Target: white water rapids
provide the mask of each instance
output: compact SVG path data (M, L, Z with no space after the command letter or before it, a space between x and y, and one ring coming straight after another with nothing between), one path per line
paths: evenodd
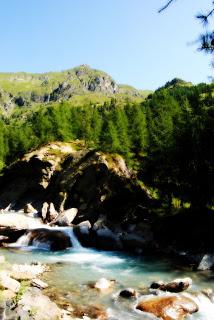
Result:
M190 292L200 292L202 289L210 287L214 289L213 277L212 273L195 272L185 271L174 267L165 259L161 260L154 257L150 258L141 257L115 252L105 252L92 249L83 248L74 233L73 228L65 227L44 227L44 225L37 224L36 228L43 228L60 231L66 234L71 239L72 247L63 251L53 252L48 251L49 246L43 242L36 240L30 244L30 231L18 239L4 254L10 263L30 263L36 261L43 263L49 263L53 266L51 272L48 272L45 279L51 287L67 294L72 303L93 304L99 303L108 311L109 319L114 320L148 319L153 320L158 318L147 314L142 315L134 309L134 304L130 308L130 304L121 302L117 299L117 295L120 290L126 287L131 287L139 290L157 280L170 281L176 278L187 277L191 277L193 281L193 285ZM191 295L199 306L199 312L186 318L194 320L214 320L214 305L204 294L198 294L195 297ZM97 295L86 286L87 282L95 281L103 277L110 279L116 279L116 284L114 290L110 295ZM32 231L35 229L35 225L31 225Z

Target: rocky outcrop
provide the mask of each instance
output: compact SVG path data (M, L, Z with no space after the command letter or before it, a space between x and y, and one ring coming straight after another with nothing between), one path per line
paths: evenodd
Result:
M58 87L53 90L50 95L50 101L54 101L67 100L71 98L75 94L83 94L89 92L98 92L104 94L108 94L112 95L119 92L118 86L114 80L107 74L101 71L93 70L87 65L83 65L74 69L74 73L67 77L63 82L59 83Z
M93 225L98 220L100 216L104 216L108 222L112 225L116 223L125 224L127 220L134 220L139 218L140 204L148 205L149 201L148 197L144 191L139 187L131 173L127 168L124 161L120 156L116 155L105 154L100 152L88 151L82 158L77 161L68 161L61 172L57 176L54 183L49 187L50 193L55 194L55 202L57 198L59 207L62 200L62 195L66 195L66 199L63 206L65 210L73 207L77 208L78 212L73 222L75 225L85 220L89 220Z
M145 191L137 184L137 180L128 169L123 158L118 155L105 154L91 150L87 150L82 142L79 141L71 143L52 143L28 154L4 171L4 175L0 179L0 205L3 209L9 205L16 210L24 208L32 213L34 209L41 215L44 221L49 222L59 219L59 224L78 224L88 219L93 226L102 217L106 218L103 226L111 229L116 224L124 225L124 229L131 223L136 223L143 222L145 217L149 218L148 207L151 201Z
M63 143L57 142L55 143L51 143L35 151L28 153L20 160L10 166L9 168L4 171L4 175L0 177L0 208L4 209L10 205L10 209L21 209L30 204L37 210L41 212L42 205L45 201L47 193L46 191L53 177L60 168L60 166L64 161L67 156L74 157L78 157L79 153L75 148L75 143Z

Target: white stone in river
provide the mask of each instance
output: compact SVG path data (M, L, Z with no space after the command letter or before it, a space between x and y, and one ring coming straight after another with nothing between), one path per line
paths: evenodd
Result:
M115 281L109 280L108 280L105 278L101 278L96 282L94 287L99 290L102 291L106 290L112 287L112 286L114 282Z

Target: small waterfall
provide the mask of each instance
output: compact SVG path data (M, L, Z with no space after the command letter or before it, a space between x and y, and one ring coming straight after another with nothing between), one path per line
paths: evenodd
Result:
M69 237L72 244L72 247L75 249L79 249L83 248L79 241L75 235L73 229L74 228L67 227L63 227L65 228L61 228L59 229L66 233Z
M17 242L11 245L13 246L21 247L25 246L28 246L30 241L30 237L29 233L23 235L16 241Z
M49 250L50 248L50 242L40 242L39 240L35 239L32 240L31 235L31 231L28 232L23 235L14 243L9 244L9 247L16 248L25 248L25 249L29 247L30 248L38 248L45 250Z
M52 241L60 241L56 239L58 238L52 238L50 232L54 234L55 233L61 233L65 235L66 237L70 239L70 243L72 244L72 248L77 249L81 249L82 247L80 243L74 233L73 228L69 227L54 227L44 226L46 227L33 229L30 230L19 238L16 242L9 245L9 247L24 248L26 249L27 247L48 250L52 250L54 242ZM69 243L65 242L65 246L60 248L59 248L59 250L63 250L69 247ZM57 251L58 249L53 249Z

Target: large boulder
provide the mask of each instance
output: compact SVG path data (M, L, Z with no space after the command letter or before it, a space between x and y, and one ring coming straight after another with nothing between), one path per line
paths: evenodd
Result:
M184 296L166 295L167 296L152 297L148 296L150 297L145 298L139 302L136 308L141 311L150 313L161 319L166 320L184 320L187 315L192 314L198 311L199 309L197 305L193 300L189 298Z
M150 203L150 199L144 190L137 184L136 180L128 169L122 157L118 155L113 155L92 151L88 152L79 159L72 160L70 157L64 164L63 170L55 177L54 184L50 184L49 191L55 202L60 208L62 200L65 210L73 207L79 210L72 223L78 224L85 220L89 220L93 226L99 220L99 216L104 216L108 223L107 228L117 223L126 224L128 220L133 220L137 222L144 219L144 214L142 208L139 204L144 202L144 207ZM66 199L61 197L66 194Z
M28 241L28 245L31 245L50 250L54 251L63 250L68 249L66 248L72 247L72 244L69 235L60 230L49 229L43 228L39 228L37 229L31 230L27 232Z
M68 209L59 214L56 219L54 223L60 226L71 226L72 223L78 212L78 209L76 208L70 208L72 209Z
M26 291L18 302L18 306L17 307L14 311L14 318L12 319L31 319L28 314L33 314L33 319L36 320L47 320L51 319L53 320L57 320L61 318L61 311L54 302L53 302L38 289L36 288L30 288L26 290Z
M125 230L130 224L139 225L146 219L150 223L153 219L151 214L148 208L151 203L151 199L145 189L140 186L132 172L128 169L124 160L120 155L97 152L94 150L87 150L81 140L76 142L66 143L55 142L49 144L27 154L20 160L4 171L4 175L0 177L0 206L4 208L11 203L13 208L19 209L30 203L41 215L44 222L54 223L65 226L72 224L77 225L82 222L88 220L94 229L89 231L90 239L90 243L98 244L101 249L119 249L123 248L118 231L114 229L116 225L120 225L121 230ZM131 250L135 250L136 245L141 247L145 242L148 233L145 229L141 234L144 234L143 238L137 232L135 239L124 239L124 243L131 247Z

